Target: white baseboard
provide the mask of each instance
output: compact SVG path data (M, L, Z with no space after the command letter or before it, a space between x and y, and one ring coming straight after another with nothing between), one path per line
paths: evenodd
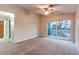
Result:
M31 39L39 37L40 36L33 36L35 37L26 38L21 40L13 41L13 43L17 43L20 42Z

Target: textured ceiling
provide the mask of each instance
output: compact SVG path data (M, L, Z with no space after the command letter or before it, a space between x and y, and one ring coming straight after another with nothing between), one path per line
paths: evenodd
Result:
M77 6L77 4L54 4L53 7L53 14L68 14L75 13ZM19 6L23 8L27 9L33 12L40 14L44 14L45 13L41 10L44 8L47 8L48 6L48 4L20 4L17 6Z

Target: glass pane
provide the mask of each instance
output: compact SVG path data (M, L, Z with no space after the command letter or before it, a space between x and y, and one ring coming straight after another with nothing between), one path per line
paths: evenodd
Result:
M50 35L55 36L56 36L56 30L51 30L51 31Z
M62 37L68 37L66 38L70 37L70 31L68 30L58 30L57 32L57 36Z
M48 25L48 35L54 35L55 37L56 31L53 30L56 30L56 22L49 22Z
M58 21L57 24L57 30L70 30L71 28L71 20L64 20L62 21Z
M64 21L60 21L50 22L49 25L51 26L48 26L49 31L48 32L50 35L55 36L62 37L66 37L66 38L70 37L71 24L71 20L62 20Z
M56 30L56 22L51 22L50 25L51 30Z
M63 25L63 22L61 21L57 21L57 30L61 30Z
M50 25L51 25L49 21L48 26L48 35L50 35L51 31L50 33L51 29L50 31Z

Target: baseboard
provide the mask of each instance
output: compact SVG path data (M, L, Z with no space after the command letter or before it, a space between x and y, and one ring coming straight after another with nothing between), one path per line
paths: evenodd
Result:
M39 37L40 36L36 36L32 37L20 40L14 41L13 42L13 43L17 43L27 40Z

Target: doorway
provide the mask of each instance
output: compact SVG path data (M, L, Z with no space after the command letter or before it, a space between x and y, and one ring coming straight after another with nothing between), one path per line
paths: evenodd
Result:
M14 14L12 13L1 11L0 12L0 42L1 40L5 41L3 40L8 40L13 41L13 35L14 23Z
M3 38L4 36L4 21L1 21L0 19L0 38Z

